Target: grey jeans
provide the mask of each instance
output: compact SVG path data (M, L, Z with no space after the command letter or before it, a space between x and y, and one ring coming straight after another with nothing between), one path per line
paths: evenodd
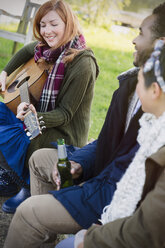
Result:
M76 221L72 217L59 201L56 200L53 195L46 193L50 190L55 190L56 187L53 181L52 176L52 170L53 166L57 161L57 151L54 149L40 149L33 153L29 161L31 182L31 192L32 196L26 200L18 207L10 225L5 243L3 248L11 248L15 247L20 248L34 248L41 247L41 245L50 240L55 239L56 234L64 234L75 233L81 229L82 229Z

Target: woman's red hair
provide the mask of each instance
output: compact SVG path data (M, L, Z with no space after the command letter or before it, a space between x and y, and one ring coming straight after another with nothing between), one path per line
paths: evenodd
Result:
M49 1L48 1L42 5L41 5L36 14L34 20L33 27L33 31L35 38L45 44L45 41L40 34L40 22L43 16L44 16L49 12L53 10L56 11L65 24L65 32L63 37L58 46L59 47L67 43L73 39L76 35L80 35L82 33L81 32L78 20L77 18L70 7L68 3L67 3L62 0L51 0Z

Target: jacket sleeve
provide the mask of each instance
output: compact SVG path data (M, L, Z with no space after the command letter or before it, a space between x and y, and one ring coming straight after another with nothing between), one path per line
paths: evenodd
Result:
M96 152L97 140L96 140L87 145L75 151L71 157L69 159L78 163L82 166L83 170L83 174L82 177L76 180L74 180L75 184L78 184L91 178L94 174L94 170L93 170L95 162Z
M38 42L36 41L34 42L32 42L26 45L19 50L11 59L6 66L5 65L4 71L6 71L8 76L20 66L25 63L29 61L34 55L34 48Z
M88 231L85 237L84 242L84 248L98 248L102 247L111 248L127 248L148 247L152 248L159 247L164 247L165 241L164 231L165 229L165 171L164 169L156 184L154 189L146 196L144 200L136 211L133 216L117 220L99 227L97 226L92 226Z

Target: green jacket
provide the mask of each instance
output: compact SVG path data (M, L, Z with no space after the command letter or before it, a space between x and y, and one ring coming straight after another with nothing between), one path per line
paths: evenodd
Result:
M120 219L110 223L108 223L103 226L92 226L87 232L84 243L84 248L164 248L165 246L165 183L165 147L164 147L147 159L146 164L146 179L145 183L141 203L140 201L139 206L133 216L125 218Z
M66 144L71 144L80 147L84 146L87 142L88 138L88 134L90 123L90 114L92 99L93 99L94 89L95 82L99 71L97 63L92 51L90 50L84 50L79 53L67 66L65 70L65 75L61 86L60 91L56 100L56 108L51 111L42 113L38 113L38 117L42 116L45 123L46 129L43 134L32 140L29 146L27 157L27 161L32 153L39 148L52 147L51 142L56 140L61 137L65 139ZM12 59L9 64L3 69L9 74L13 71L19 66L28 61L34 54L34 47L37 42L33 42L21 49Z

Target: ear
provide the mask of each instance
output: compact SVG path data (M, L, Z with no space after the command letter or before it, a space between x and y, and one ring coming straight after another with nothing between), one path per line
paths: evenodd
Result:
M162 92L162 90L158 84L157 82L153 82L151 86L152 94L152 98L156 100L157 99L161 96Z

